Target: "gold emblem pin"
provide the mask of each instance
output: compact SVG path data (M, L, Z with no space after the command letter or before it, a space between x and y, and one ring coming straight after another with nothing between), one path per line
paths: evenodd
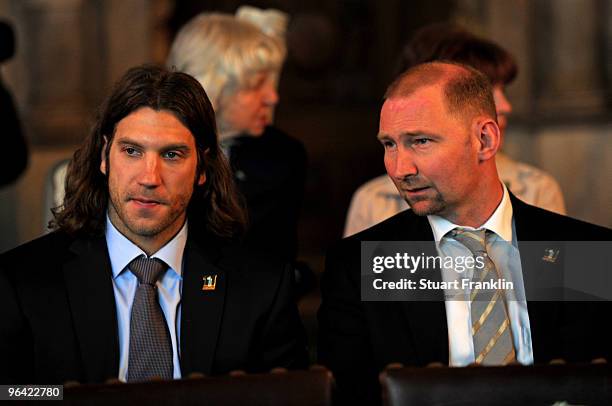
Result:
M544 251L544 255L542 258L542 260L552 263L555 263L559 254L560 250L546 249Z
M214 290L217 286L217 275L207 275L202 277L202 290Z
M216 286L217 276L216 274L214 275L207 275L202 278L203 282L202 290L204 291L211 290L215 290Z

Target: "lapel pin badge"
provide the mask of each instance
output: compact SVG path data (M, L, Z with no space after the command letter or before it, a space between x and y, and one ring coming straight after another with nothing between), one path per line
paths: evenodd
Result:
M559 254L560 250L549 249L545 249L544 251L544 255L542 258L543 261L546 261L551 263L555 263Z
M205 291L211 290L215 290L216 286L217 276L216 274L214 275L207 275L202 277L203 283L202 290Z

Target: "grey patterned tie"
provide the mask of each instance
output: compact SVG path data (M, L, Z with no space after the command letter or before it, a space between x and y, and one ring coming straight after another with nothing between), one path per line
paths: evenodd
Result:
M514 361L516 357L513 343L511 327L505 303L503 290L485 290L473 289L470 294L471 304L472 332L474 345L475 363L485 365L505 365ZM473 281L480 281L499 278L500 275L495 265L488 255L486 248L486 236L491 231L481 230L471 230L456 228L450 235L469 249L472 254L483 258L484 265L482 269L474 268Z
M138 278L138 285L131 310L130 333L129 356L127 382L142 381L157 377L164 379L173 379L173 353L170 336L164 316L159 304L157 296L156 282L168 268L160 259L149 259L142 255L129 263L129 269Z

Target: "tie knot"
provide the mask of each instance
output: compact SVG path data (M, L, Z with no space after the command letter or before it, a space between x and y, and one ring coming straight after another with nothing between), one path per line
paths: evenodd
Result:
M471 230L458 227L451 231L451 236L456 240L468 248L472 254L476 255L479 254L486 253L486 229L476 230Z
M139 283L144 284L154 285L156 282L167 268L166 264L162 261L156 258L147 258L142 255L130 262L129 267L130 271L137 277Z

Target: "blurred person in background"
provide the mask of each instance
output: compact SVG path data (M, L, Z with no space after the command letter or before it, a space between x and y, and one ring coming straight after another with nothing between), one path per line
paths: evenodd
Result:
M501 143L503 144L508 118L512 111L512 106L505 94L505 87L515 79L518 69L514 58L505 50L495 43L480 38L455 25L438 23L421 28L406 45L401 54L398 66L398 74L420 63L441 60L453 61L471 66L484 73L492 83L498 123L501 133ZM566 214L564 199L559 184L551 175L540 169L522 162L516 161L500 152L496 156L497 169L501 180L515 196L529 204L561 214ZM360 186L354 194L350 205L345 226L344 236L352 235L384 220L408 208L408 204L402 199L390 178L386 174L371 180Z
M229 158L236 182L246 201L249 217L246 245L259 251L295 262L297 250L297 223L304 190L306 166L306 154L302 143L273 126L274 109L279 100L277 86L283 62L286 56L285 33L288 17L278 10L265 10L244 6L237 10L236 15L216 13L203 13L196 16L180 29L172 46L167 62L168 67L193 75L205 88L216 112L220 141Z

